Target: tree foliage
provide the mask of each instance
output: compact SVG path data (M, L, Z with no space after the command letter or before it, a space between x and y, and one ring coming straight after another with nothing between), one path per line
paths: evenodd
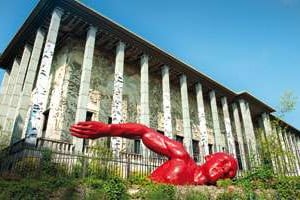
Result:
M291 112L295 110L297 104L298 98L294 93L293 91L288 90L284 92L280 98L279 103L279 117L284 117L286 113L287 113Z

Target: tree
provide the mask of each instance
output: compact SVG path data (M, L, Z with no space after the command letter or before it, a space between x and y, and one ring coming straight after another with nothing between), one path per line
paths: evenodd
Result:
M298 98L291 90L288 90L284 92L280 98L279 103L279 109L278 114L280 118L283 118L287 112L288 113L291 112L295 110L297 104Z

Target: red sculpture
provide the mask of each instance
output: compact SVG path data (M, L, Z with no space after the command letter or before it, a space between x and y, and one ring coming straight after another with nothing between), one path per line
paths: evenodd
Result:
M100 122L89 121L87 122L80 122L71 126L70 130L72 135L81 138L95 139L100 137L113 136L122 137L130 139L141 139L146 146L153 151L169 158L169 160L164 163L150 174L150 179L156 182L165 183L169 183L177 185L184 185L189 184L202 185L215 184L219 179L234 178L237 171L237 161L230 155L226 153L220 152L209 155L205 157L206 162L198 167L195 162L187 152L181 143L173 140L159 133L154 130L143 125L134 123L116 124L107 124Z

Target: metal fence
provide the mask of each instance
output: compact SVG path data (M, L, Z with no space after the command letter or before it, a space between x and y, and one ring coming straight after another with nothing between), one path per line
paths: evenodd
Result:
M158 167L168 159L164 157L153 157L145 158L139 154L121 153L117 156L114 156L110 151L99 151L99 149L93 149L92 147L86 148L83 154L75 154L73 146L71 144L59 142L43 138L44 139L39 138L36 146L26 146L25 142L21 140L21 141L8 148L5 149L0 152L0 174L12 174L22 176L38 176L44 173L46 173L57 176L61 175L66 176L84 177L92 175L94 176L103 177L110 175L116 175L124 178L128 178L132 175L145 176L149 175L152 171ZM297 172L296 168L288 167L291 169L287 170L287 169L278 171L274 170L277 175L296 176ZM253 159L249 160L249 165L251 162L251 168L262 164L257 160L260 160L259 156L253 156ZM244 170L239 169L236 177L241 177L248 173ZM203 159L198 155L196 155L198 160Z
M57 176L63 175L64 176L68 176L83 177L92 175L94 176L103 177L109 175L116 175L120 177L127 178L132 175L145 176L149 175L156 168L166 161L166 158L143 158L142 156L134 154L121 154L118 156L114 156L110 153L99 153L87 155L76 154L68 152L61 152L50 150L43 148L33 148L27 147L9 154L1 155L0 160L0 174L12 174L22 176L38 176L45 173Z

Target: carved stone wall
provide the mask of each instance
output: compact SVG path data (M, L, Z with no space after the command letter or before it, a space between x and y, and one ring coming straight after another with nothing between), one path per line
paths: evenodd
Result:
M125 63L124 70L124 77L123 98L123 104L122 121L125 122L139 122L140 118L140 109L139 111L140 103L140 67L138 64L134 65L134 64L130 65Z
M173 83L173 85L171 81L170 87L171 105L172 126L173 134L183 136L183 125L182 116L181 97L180 90L179 79L178 82Z
M210 144L214 144L214 135L213 126L212 115L209 100L207 97L204 97L204 105L206 121L207 125L208 139L208 143Z
M97 91L99 95L100 100L98 106L97 113L94 114L98 115L98 121L108 122L108 119L111 115L111 105L113 93L114 71L114 63L113 58L106 55L102 53L95 49L94 55L94 59L91 76L91 80L90 89L93 91Z
M79 89L80 85L81 67L83 59L84 45L84 41L78 41L78 39L69 39L64 47L59 50L55 55L51 74L53 78L50 88L49 108L54 109L51 120L53 120L54 126L51 130L54 138L66 141L70 141L69 130L70 125L74 123ZM111 115L111 105L113 93L114 69L114 55L109 55L95 48L91 77L90 90L90 98L88 104L88 111L93 113L93 120L108 122L108 119ZM124 79L122 111L122 122L139 122L140 116L140 63L128 64L125 60L124 71ZM162 82L160 75L149 74L149 98L150 124L153 129L163 130ZM179 82L172 82L170 86L171 100L172 126L174 136L175 134L183 136L183 129L181 101L180 87ZM199 121L197 111L196 95L194 91L189 91L189 102L191 123L193 139L200 140ZM207 100L205 98L205 110L209 136L209 140L213 145L213 131L210 108Z
M194 140L200 141L200 131L198 115L197 106L196 95L196 91L193 90L189 91L189 97L188 95L190 115L191 126L192 136Z
M163 111L163 106L162 101L163 103L162 94L162 83L161 76L157 76L150 74L149 75L149 99L150 119L150 126L154 129L159 129L159 125L159 123L161 127L161 122L158 121L162 119L158 117L159 116L157 115ZM163 129L161 129L159 130L163 131Z
M77 41L73 40L68 40L65 46L58 51L54 56L54 60L51 72L53 78L51 84L49 106L50 111L46 136L55 139L71 142L71 137L69 134L69 129L70 125L74 123L76 111L79 88L82 62L83 56L83 44Z

